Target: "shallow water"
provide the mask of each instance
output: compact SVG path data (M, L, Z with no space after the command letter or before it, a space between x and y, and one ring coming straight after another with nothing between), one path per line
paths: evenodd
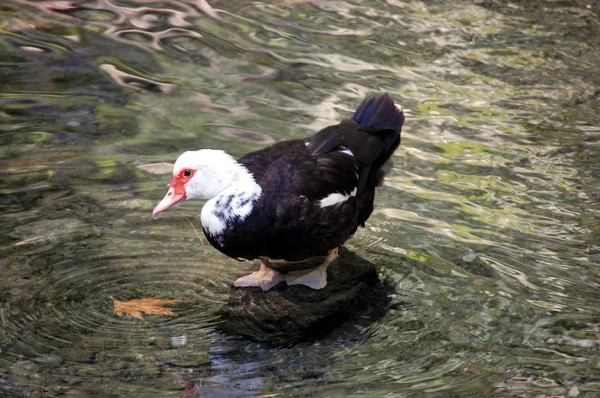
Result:
M7 1L0 5L0 373L0 394L11 396L349 396L600 396L600 131L597 111L600 106L600 11L596 2L412 1L149 1ZM301 138L350 114L364 96L388 90L407 113L402 143L366 228L359 231L346 245L379 267L382 278L392 285L391 310L373 324L348 323L319 341L273 348L216 332L217 310L227 301L230 283L253 267L227 258L199 241L189 221L198 228L199 203L184 203L153 220L150 212L164 194L169 177L146 165L172 161L187 148L221 148L236 156L284 139ZM145 320L114 316L112 298L123 300L141 297L162 297L183 300L171 306L177 317L145 316Z

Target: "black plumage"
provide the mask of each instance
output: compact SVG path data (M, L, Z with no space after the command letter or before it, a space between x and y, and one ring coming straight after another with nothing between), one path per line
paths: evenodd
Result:
M400 143L400 134L404 119L403 112L395 106L390 95L386 93L366 100L358 108L351 119L326 128L303 140L293 140L278 143L272 146L243 156L237 161L248 169L262 189L261 196L254 204L250 214L242 220L230 220L225 230L218 236L205 235L215 247L228 256L243 259L265 258L293 261L304 260L311 257L327 255L328 251L343 244L368 218L373 210L375 188L382 179L381 168ZM327 206L322 206L321 200L334 193L347 196L346 200Z

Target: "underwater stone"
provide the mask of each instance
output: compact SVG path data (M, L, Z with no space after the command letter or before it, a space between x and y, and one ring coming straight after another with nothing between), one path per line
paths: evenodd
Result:
M304 340L314 340L330 332L345 321L355 319L367 315L377 319L385 313L389 305L389 288L379 280L375 265L342 247L338 259L328 267L328 284L323 290L316 290L300 285L288 287L282 284L266 292L259 288L232 288L229 301L219 312L222 320L216 327L223 332L246 337L252 340L278 345L293 343Z

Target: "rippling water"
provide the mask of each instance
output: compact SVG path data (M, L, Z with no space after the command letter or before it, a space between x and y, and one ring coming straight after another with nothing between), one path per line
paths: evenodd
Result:
M600 392L600 160L600 72L600 10L594 1L335 1L285 0L270 2L185 0L6 1L0 5L0 376L0 393L9 396L348 396L598 396ZM375 264L393 288L392 309L374 324L348 323L322 340L281 349L216 333L217 311L227 301L230 282L253 267L224 257L198 239L189 221L198 226L198 204L187 203L153 221L150 211L164 193L164 167L147 165L173 161L181 151L192 148L221 148L236 156L284 139L299 138L349 115L363 97L383 90L390 91L407 113L403 141L369 223L347 245ZM175 298L176 317L119 318L113 314L112 298L123 300L141 297Z

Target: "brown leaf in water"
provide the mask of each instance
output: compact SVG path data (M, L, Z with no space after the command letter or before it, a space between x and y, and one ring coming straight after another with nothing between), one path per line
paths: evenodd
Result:
M123 301L117 300L113 298L114 304L114 313L119 316L129 315L139 319L143 319L142 312L143 312L149 315L153 315L176 316L170 309L162 307L165 304L180 302L182 300L170 299L159 299L149 297L151 298L131 299L133 300Z

